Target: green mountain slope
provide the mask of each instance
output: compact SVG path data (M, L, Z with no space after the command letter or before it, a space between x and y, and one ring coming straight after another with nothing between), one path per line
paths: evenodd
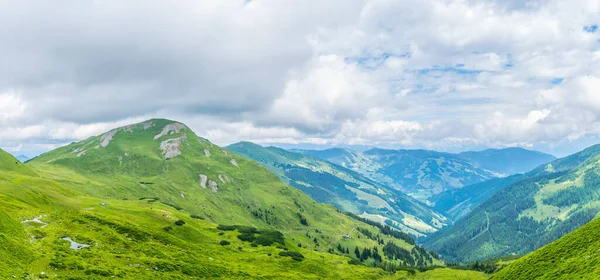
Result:
M433 209L438 212L442 213L452 221L458 221L498 191L511 184L526 177L526 176L519 174L501 178L496 178L457 189L448 190L441 193L437 194L430 198L433 205Z
M52 277L84 279L114 276L118 278L189 279L208 277L233 278L349 278L370 279L391 276L383 270L360 265L381 266L393 271L398 266L424 266L442 263L420 247L408 236L381 226L368 224L341 213L331 206L318 204L301 192L281 182L278 177L254 162L227 151L197 136L182 123L157 119L116 129L95 137L60 148L35 158L26 165L33 172L18 173L9 168L0 168L0 243L0 256L11 261L0 265L0 278L23 277L37 278ZM351 258L359 265L349 265ZM354 250L361 252L357 258Z
M600 247L600 219L596 219L582 227L550 244L523 257L494 275L493 279L508 279L512 280L523 279L597 279L600 274L600 252L598 251Z
M525 178L514 183L499 191L453 226L429 236L425 243L426 247L437 251L448 260L459 261L472 261L512 254L525 254L559 238L593 219L600 210L600 156L593 153L598 150L596 146L564 159L559 160L526 174ZM576 163L582 163L574 169L568 169Z
M0 149L0 170L9 171L21 174L28 175L34 175L35 173L29 168L22 163L17 159L15 158L10 154Z
M443 214L451 220L456 222L498 191L520 180L546 174L573 169L582 163L590 157L600 153L600 146L593 146L583 151L567 157L555 160L549 163L545 163L530 171L522 175L518 174L502 178L497 178L474 184L458 189L451 189L435 195L429 199L433 205L433 209ZM498 161L501 163L506 161Z
M521 148L506 148L504 149L489 149L481 151L472 151L459 153L458 156L466 159L475 164L481 168L499 173L508 175L528 172L539 166L550 162L556 159L554 156L536 151L533 151Z
M445 225L445 218L434 212L425 205L395 189L379 184L355 172L345 168L314 157L288 151L273 147L265 147L247 142L240 142L227 147L227 149L257 161L276 174L285 182L309 195L318 202L332 204L343 210L377 222L383 223L416 236L423 236L435 231Z
M305 154L309 154L353 170L375 181L402 191L422 201L426 201L431 196L449 189L459 188L486 180L498 176L494 172L480 168L458 155L424 150L395 150L373 149L361 153L338 148L320 151L312 150L299 151Z

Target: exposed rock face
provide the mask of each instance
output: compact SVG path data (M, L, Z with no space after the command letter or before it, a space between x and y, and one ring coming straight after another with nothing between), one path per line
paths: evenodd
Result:
M146 121L148 122L144 122L143 125L143 129L146 130L150 128L154 127L154 122L152 121Z
M204 149L204 154L205 152L206 157L210 157L211 155L210 151L208 149Z
M208 179L207 175L203 174L201 174L199 175L201 182L200 180L200 185L201 187L206 189L207 188L206 184Z
M230 162L231 164L239 168L239 167L236 160L235 159L231 159Z
M154 140L159 139L160 137L173 134L178 133L182 130L188 129L187 128L184 124L180 123L171 123L166 125L165 125L162 131L154 137Z
M210 180L208 181L209 187L210 187L212 192L215 193L218 191L218 184L214 181Z
M100 146L104 148L108 146L108 145L112 140L119 130L117 129L113 130L112 130L104 134L100 137L100 142L101 140Z
M228 152L225 150L221 150L221 152L222 152L227 156L229 156Z
M174 138L168 139L160 143L160 148L162 151L165 158L168 159L181 155L181 151L180 147L182 142L184 141L184 137L177 137L179 138Z
M231 182L230 181L230 180L226 175L222 174L218 174L218 178L223 184Z

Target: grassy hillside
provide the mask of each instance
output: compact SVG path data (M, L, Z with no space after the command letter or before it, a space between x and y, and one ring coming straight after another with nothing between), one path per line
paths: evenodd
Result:
M520 180L499 191L453 226L431 235L425 242L427 248L435 250L448 260L466 262L512 254L526 254L565 235L593 219L600 211L600 156L591 152L597 148L593 147L573 156L559 160L548 165L563 171L553 172L549 169L542 171L537 169L528 174L525 179ZM574 169L568 169L575 162L583 162Z
M84 279L114 276L118 278L190 279L207 277L234 278L294 278L301 279L338 278L374 279L395 278L412 272L402 267L441 265L440 261L417 245L406 235L379 225L362 222L340 212L333 207L317 203L301 192L281 182L279 178L256 163L225 150L197 136L183 124L165 120L151 120L142 123L116 129L41 155L26 165L31 172L15 172L8 168L0 170L0 255L6 262L0 264L0 278L24 277ZM439 273L452 275L452 270L437 269L430 272L416 273L415 278ZM481 279L482 273L455 271L456 275Z
M452 221L458 221L469 213L479 205L498 191L526 177L526 176L519 174L501 178L496 178L457 189L448 190L433 196L430 199L433 204L433 209L441 213L442 213Z
M600 220L596 219L569 234L550 244L523 257L494 275L493 279L508 279L512 280L523 279L597 279L600 274L600 255L599 251L600 245Z
M8 153L0 149L0 170L9 171L25 175L32 175L36 174L33 171L18 160Z
M503 149L489 149L481 151L462 152L457 155L464 158L482 168L496 172L508 175L528 172L539 166L550 162L556 159L554 156L536 151L527 150L522 148L507 148Z
M332 204L345 211L351 212L364 218L388 225L416 236L423 236L435 231L445 225L445 218L433 211L427 206L395 189L377 183L355 172L340 166L332 164L318 158L288 151L273 147L265 147L247 142L241 142L226 147L232 151L257 161L267 168L275 173L285 182L309 195L318 202Z
M449 189L459 188L486 180L498 176L494 172L480 168L458 155L424 150L395 150L373 149L361 153L343 149L332 149L323 151L307 150L300 152L312 155L353 170L375 181L402 191L422 201L426 201L429 197Z

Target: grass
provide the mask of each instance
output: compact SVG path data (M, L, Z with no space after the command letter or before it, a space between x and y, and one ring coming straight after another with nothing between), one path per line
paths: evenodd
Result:
M521 258L496 274L492 279L584 279L598 279L600 274L600 253L598 249L600 246L600 219L595 219L584 226L548 245Z

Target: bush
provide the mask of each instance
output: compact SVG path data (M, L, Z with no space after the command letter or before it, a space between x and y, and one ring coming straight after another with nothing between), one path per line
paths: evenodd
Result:
M264 246L269 246L275 243L278 243L283 245L285 241L282 233L278 231L270 230L264 230L266 231L261 231L255 241L256 244Z
M232 244L228 241L226 240L221 240L220 243L220 245L225 246Z
M304 260L304 256L299 252L286 251L278 253L280 254L278 255L282 256L288 256L292 258L293 260L298 261L302 261Z
M193 214L189 216L192 217L190 218L204 220L204 218L198 215Z
M170 226L167 226L162 229L167 232L168 232L174 229Z
M238 234L238 239L239 239L243 241L252 242L256 240L254 233L251 233L245 232L239 235Z
M236 226L228 225L219 225L218 224L217 229L225 231L232 231L236 229Z
M348 264L353 265L362 265L362 264L359 260L353 259L352 259L348 261Z
M174 225L181 226L185 225L185 222L182 220L178 220L174 223L176 224Z

